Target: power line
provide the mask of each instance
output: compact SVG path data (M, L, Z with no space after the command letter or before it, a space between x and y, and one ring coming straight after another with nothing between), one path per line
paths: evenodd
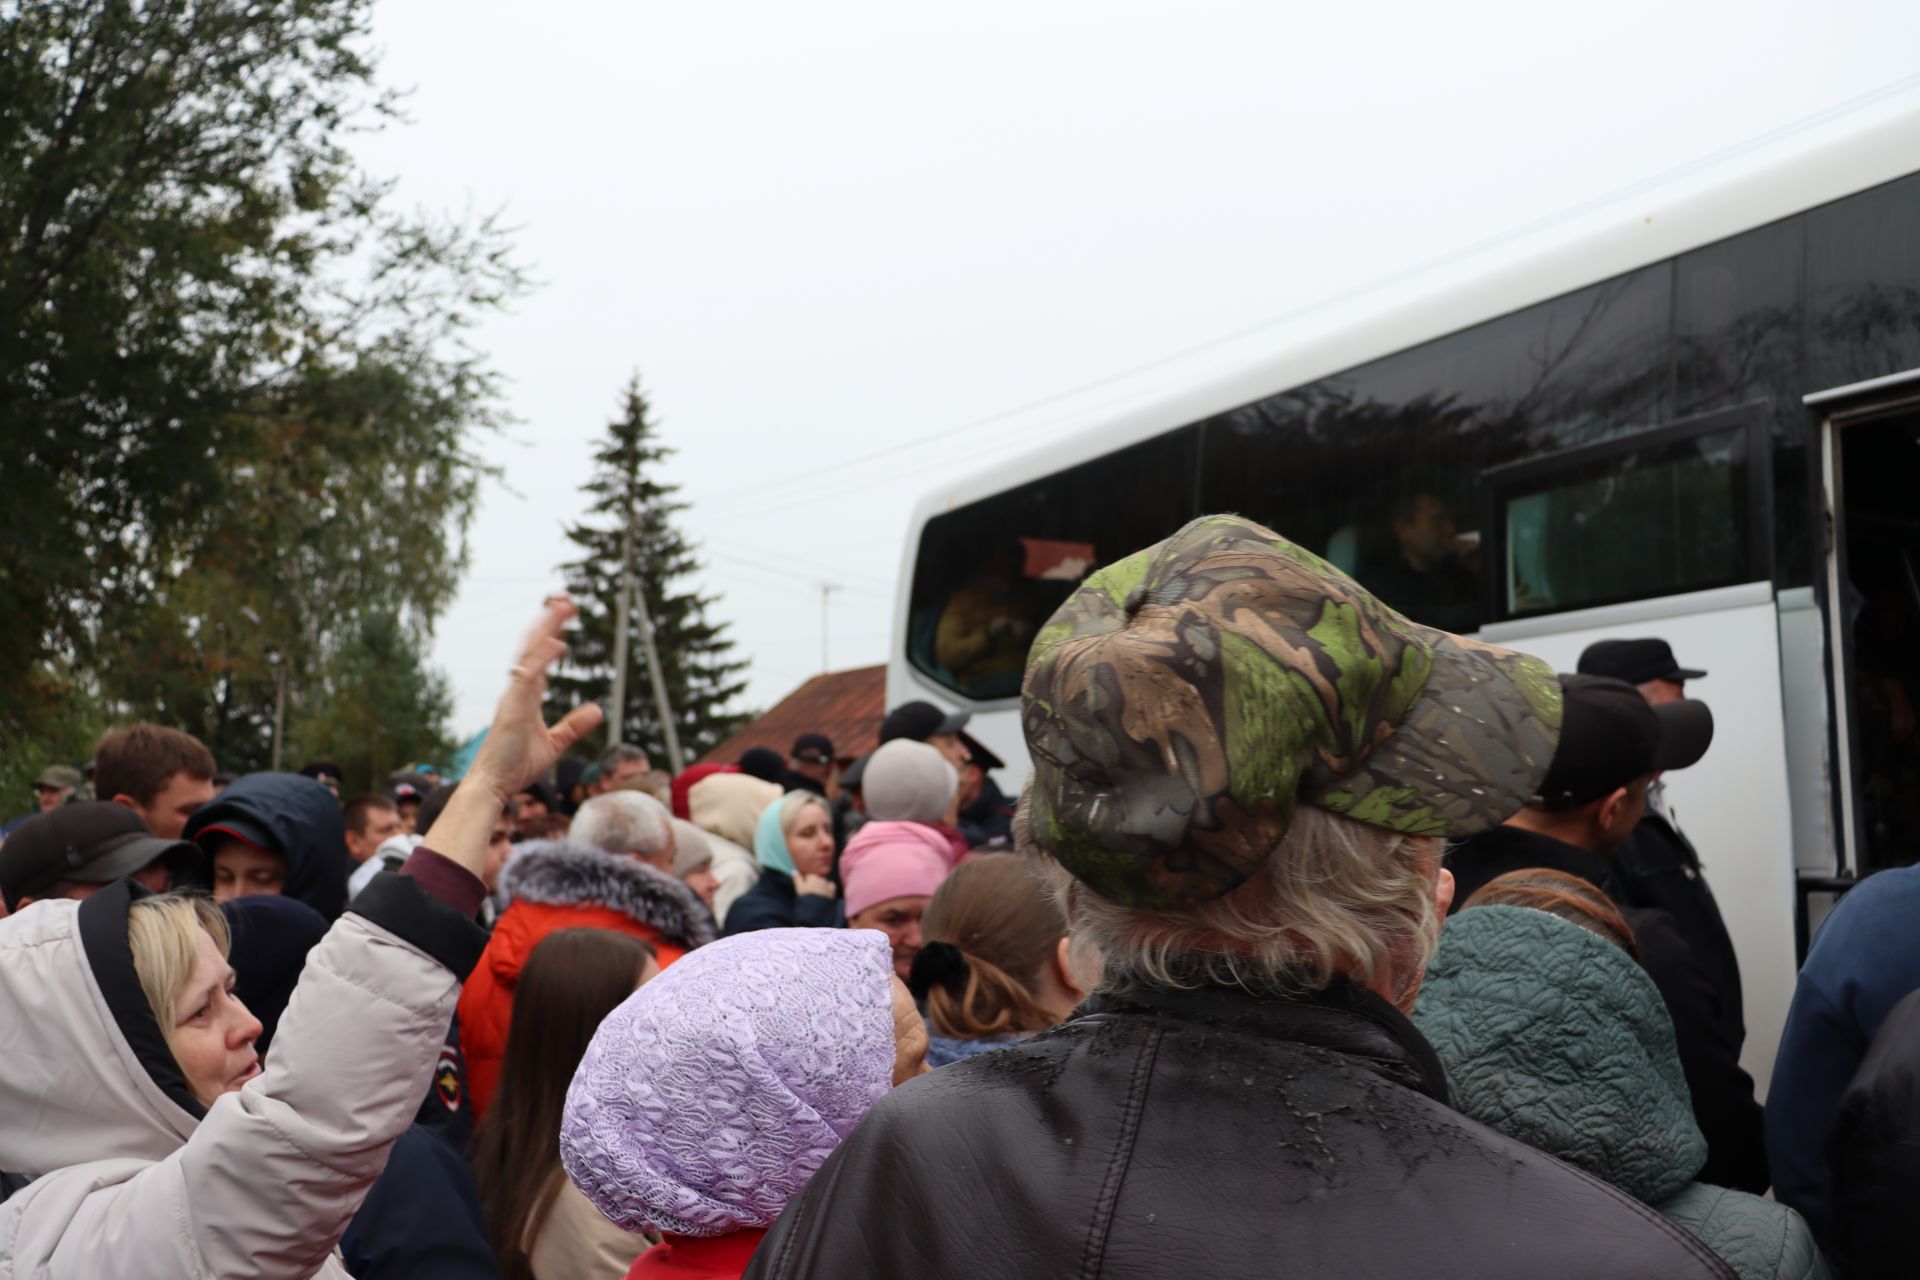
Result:
M703 548L711 556L812 578L831 577L837 584L865 590L888 599L892 598L892 588L864 575L850 574L837 569L827 574L816 565L785 558L779 553L757 548L752 557L729 547L718 547L709 541Z

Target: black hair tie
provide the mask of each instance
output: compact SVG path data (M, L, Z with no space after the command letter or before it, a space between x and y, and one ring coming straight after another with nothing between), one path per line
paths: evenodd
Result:
M934 941L925 943L913 961L907 985L916 1001L923 1001L933 986L940 985L956 998L963 993L969 970L965 954L949 942Z

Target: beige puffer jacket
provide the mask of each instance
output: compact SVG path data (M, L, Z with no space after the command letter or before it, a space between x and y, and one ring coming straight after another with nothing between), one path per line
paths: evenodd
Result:
M312 951L279 1028L265 1072L203 1111L187 1091L138 988L126 942L126 906L138 891L122 881L85 902L43 901L0 922L0 1169L35 1179L0 1206L0 1280L54 1280L348 1277L334 1248L427 1090L464 975L478 952L479 929L404 877L389 874L378 879Z

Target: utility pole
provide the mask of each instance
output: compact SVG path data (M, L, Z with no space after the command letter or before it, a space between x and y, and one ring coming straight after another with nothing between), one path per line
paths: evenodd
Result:
M677 776L684 768L684 759L657 649L654 630L643 591L635 591L632 597L639 616L640 632L671 770ZM632 578L629 569L628 582Z
M634 596L633 566L634 542L634 505L632 493L628 490L622 539L620 581L616 605L614 650L613 654L614 678L611 705L607 710L607 729L609 746L622 742L629 646L629 602Z
M835 584L824 581L821 584L822 605L821 624L821 671L823 675L830 670L829 663L829 603L831 594L840 588Z

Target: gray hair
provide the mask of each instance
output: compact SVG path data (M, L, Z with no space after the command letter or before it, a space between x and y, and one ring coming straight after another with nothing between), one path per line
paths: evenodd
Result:
M611 746L602 753L597 762L601 777L611 775L621 763L637 761L650 767L650 759L645 750L638 746L627 743L619 743Z
M574 817L569 832L569 839L612 853L635 854L646 858L671 857L675 844L670 812L657 800L641 791L621 790L597 796L583 804Z
M1030 841L1024 847L1054 894L1068 922L1070 949L1079 965L1100 968L1106 988L1187 988L1229 984L1259 994L1288 994L1324 989L1341 973L1366 983L1387 972L1404 995L1415 992L1440 934L1433 886L1439 842L1396 833L1302 804L1266 864L1241 886L1217 899L1183 910L1132 909L1099 896Z

